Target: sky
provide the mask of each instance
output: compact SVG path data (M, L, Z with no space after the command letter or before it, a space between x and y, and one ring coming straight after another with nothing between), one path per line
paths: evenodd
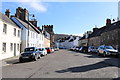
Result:
M38 20L38 26L47 25L54 25L54 32L58 34L68 34L77 35L81 35L87 31L92 31L92 27L93 29L96 25L99 28L103 26L105 26L107 18L114 19L112 18L117 19L118 15L118 2L99 2L80 2L68 2L70 1L64 2L65 1L61 2L42 2L38 1L34 2L26 0L23 0L27 2L18 2L20 1L12 2L8 1L4 2L2 2L2 13L6 13L5 12L6 9L10 9L11 15L14 15L16 11L16 8L20 7L25 8L29 11L30 14L34 14L36 19ZM28 17L32 18L31 16Z

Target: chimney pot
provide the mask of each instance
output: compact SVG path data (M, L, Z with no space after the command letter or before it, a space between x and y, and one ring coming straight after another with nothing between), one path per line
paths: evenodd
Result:
M107 19L106 22L106 26L111 25L111 19Z
M10 18L10 10L8 9L6 9L5 15L9 18Z

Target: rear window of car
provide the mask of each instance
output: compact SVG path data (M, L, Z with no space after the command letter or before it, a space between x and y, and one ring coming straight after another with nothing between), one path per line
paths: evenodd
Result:
M36 49L32 48L27 48L24 50L25 52L30 51L34 51Z
M45 49L43 48L39 48L39 51L43 51Z

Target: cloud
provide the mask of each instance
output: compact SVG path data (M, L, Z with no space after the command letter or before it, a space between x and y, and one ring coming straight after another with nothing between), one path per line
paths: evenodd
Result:
M47 6L42 3L41 1L35 0L25 0L21 2L21 1L18 2L27 8L33 9L37 11L38 12L46 12L47 10Z

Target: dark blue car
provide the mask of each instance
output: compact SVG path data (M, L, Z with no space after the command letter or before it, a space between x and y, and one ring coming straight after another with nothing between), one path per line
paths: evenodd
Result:
M34 60L35 61L40 58L40 53L38 49L39 48L33 47L27 47L29 48L25 48L24 51L25 52L22 52L19 58L19 62L23 62L25 60Z

